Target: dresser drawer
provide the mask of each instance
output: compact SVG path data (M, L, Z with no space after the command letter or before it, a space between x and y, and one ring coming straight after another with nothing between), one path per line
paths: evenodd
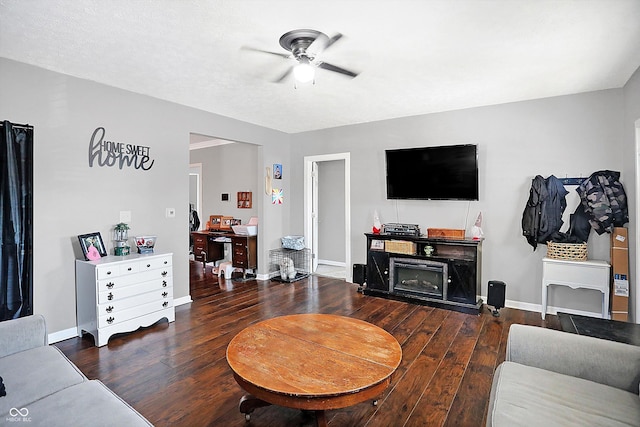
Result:
M117 277L120 275L120 264L111 264L113 265L98 266L96 269L96 275L98 279L104 279L108 278Z
M118 276L111 278L100 280L98 280L98 292L100 292L117 289L133 285L138 283L145 282L156 279L164 279L172 277L172 268L165 269L144 271L134 275L130 275ZM163 275L166 269L167 274Z
M101 292L98 293L98 304L103 304L112 301L117 301L121 299L128 298L137 295L156 290L160 290L172 287L172 278L163 278L161 279L156 279L146 282L134 285Z
M117 313L107 314L98 318L98 328L102 328L138 317L144 314L147 314L155 311L159 311L173 306L173 299L168 299L166 300L158 300L123 310Z
M170 256L166 257L156 257L145 259L140 261L140 271L150 270L157 269L166 269L171 267L171 257Z
M150 302L157 301L168 300L173 298L173 289L170 287L160 290L156 290L128 298L115 300L102 304L98 304L98 316L103 316L111 314L117 314L122 311L130 308L139 306Z

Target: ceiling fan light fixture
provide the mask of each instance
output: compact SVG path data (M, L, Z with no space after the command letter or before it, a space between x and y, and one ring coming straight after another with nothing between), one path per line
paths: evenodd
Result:
M308 83L314 80L315 74L315 66L312 65L307 58L302 58L299 63L299 64L294 67L293 73L296 80L301 83Z

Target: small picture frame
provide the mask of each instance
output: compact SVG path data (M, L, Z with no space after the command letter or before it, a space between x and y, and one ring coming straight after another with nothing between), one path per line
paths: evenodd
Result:
M252 206L252 192L238 192L237 195L237 207L240 208L251 208Z
M283 171L282 164L273 164L273 178L276 179L282 179Z
M86 261L91 259L88 255L91 247L95 248L100 256L101 257L107 256L107 252L100 233L98 232L91 233L82 235L77 235Z

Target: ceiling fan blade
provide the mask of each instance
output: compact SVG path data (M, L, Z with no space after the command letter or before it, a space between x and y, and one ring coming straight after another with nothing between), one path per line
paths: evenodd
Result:
M293 55L284 53L268 51L260 49L250 47L246 46L242 46L240 50L245 50L257 52L265 53L277 56L288 59L292 57L292 56Z
M320 68L330 71L336 72L353 78L357 76L359 74L349 70L324 62L322 62L317 65Z
M325 49L326 49L344 36L340 33L336 33L335 35L330 38L324 48Z
M321 33L311 44L306 50L311 53L315 56L319 55L321 53L341 38L344 36L340 33L336 34L330 38L325 35Z
M293 67L289 67L287 71L281 75L278 79L273 80L273 82L277 83L281 83L282 82L292 73L293 69Z

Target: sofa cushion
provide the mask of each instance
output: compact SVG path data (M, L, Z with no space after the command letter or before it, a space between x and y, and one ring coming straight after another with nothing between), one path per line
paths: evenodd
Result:
M91 380L65 389L27 406L29 421L29 426L66 427L73 425L89 425L93 427L106 426L125 426L130 427L151 425L146 419L98 380Z
M518 426L542 425L547 426L621 426L640 425L640 397L636 394L587 380L507 361L501 364L495 372L488 415L487 425Z
M11 408L23 408L35 401L70 386L86 381L86 377L62 354L58 348L51 346L44 346L24 351L0 358L0 369L6 389L7 396L0 398L0 414L7 414Z

